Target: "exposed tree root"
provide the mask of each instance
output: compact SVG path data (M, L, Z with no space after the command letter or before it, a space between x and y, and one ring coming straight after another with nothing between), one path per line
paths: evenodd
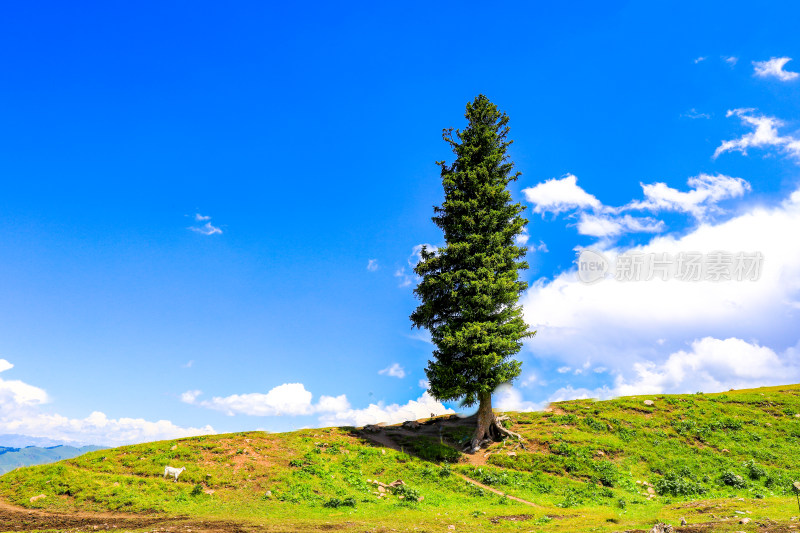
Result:
M479 411L478 416L478 425L472 439L468 444L465 449L468 453L475 453L484 447L503 440L507 438L518 440L522 448L525 449L524 440L522 436L503 427L502 421L510 419L506 416L497 417L492 411L487 415Z

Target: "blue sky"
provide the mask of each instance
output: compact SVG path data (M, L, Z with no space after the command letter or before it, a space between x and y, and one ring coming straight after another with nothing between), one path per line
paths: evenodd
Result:
M709 390L797 381L800 256L797 241L800 195L800 49L795 26L800 10L794 3L584 3L546 7L511 2L498 9L482 3L302 5L104 2L77 8L60 3L33 2L6 7L0 21L0 355L0 432L113 444L201 433L399 420L449 409L424 394L424 368L432 350L423 333L411 329L414 247L444 244L430 217L442 199L437 160L453 161L440 130L463 125L465 104L482 92L510 116L511 156L522 176L512 187L513 197L527 205L530 289L522 298L526 318L540 333L520 353L524 372L514 387L495 396L498 408L534 409L567 397ZM764 253L764 269L757 282L581 283L575 280L575 253L586 246L613 256L633 248L648 253L726 250Z

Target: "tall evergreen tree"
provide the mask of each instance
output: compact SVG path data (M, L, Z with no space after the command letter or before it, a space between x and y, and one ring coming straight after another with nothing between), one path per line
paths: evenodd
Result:
M520 173L512 173L513 165L505 151L513 141L508 140L508 117L482 94L466 106L467 127L463 130L444 129L443 136L457 157L451 167L439 160L445 197L442 207L435 206L433 221L444 233L445 246L437 250L424 249L414 271L423 278L413 292L422 302L410 317L414 327L429 329L435 349L426 369L431 394L440 401L460 401L464 407L479 404L476 429L470 447L475 452L485 440L513 434L498 424L492 409L492 394L499 385L510 382L520 374L521 363L511 358L521 349L523 339L535 335L524 321L518 297L527 287L527 283L519 280L518 271L529 267L524 259L526 248L515 245L515 237L521 234L528 221L520 216L525 207L512 201L507 185L519 177Z

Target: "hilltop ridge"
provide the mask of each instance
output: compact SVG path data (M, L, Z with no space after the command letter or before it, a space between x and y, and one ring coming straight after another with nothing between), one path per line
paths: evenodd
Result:
M763 524L760 531L788 531L798 513L791 485L800 475L800 384L713 394L644 395L604 401L578 400L554 403L544 412L509 413L508 427L524 437L524 442L504 441L468 457L460 451L472 432L468 421L442 417L380 428L321 428L278 434L251 432L163 441L92 452L60 463L19 469L0 477L0 498L14 505L49 513L138 513L165 520L233 520L242 531L258 528L377 530L478 531L514 531L524 524L526 530L597 531L648 530L655 521L670 522L679 531L723 531ZM187 467L176 483L162 478L164 466ZM680 518L685 518L689 525L681 529ZM748 517L753 525L738 523Z

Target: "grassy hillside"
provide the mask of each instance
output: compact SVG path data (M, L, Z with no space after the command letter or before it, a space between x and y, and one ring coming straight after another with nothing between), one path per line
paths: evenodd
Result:
M53 511L75 509L221 518L282 531L287 530L546 531L617 531L648 528L659 520L677 525L683 516L695 531L762 530L788 530L799 513L790 483L800 477L800 386L793 385L715 394L628 397L602 402L585 400L554 403L548 412L510 413L510 428L526 437L525 450L514 442L499 443L479 454L464 456L455 449L470 431L462 422L439 419L419 428L388 427L375 434L348 428L313 429L284 434L242 433L157 442L89 453L57 464L23 468L0 477L0 497L16 505ZM166 465L187 467L177 483L161 478ZM401 479L404 486L380 488L374 481L386 484Z
M45 447L30 446L22 448L4 447L0 447L0 475L22 466L38 465L55 462L61 460L75 457L88 452L103 449L96 446L77 447L60 445L59 446Z

